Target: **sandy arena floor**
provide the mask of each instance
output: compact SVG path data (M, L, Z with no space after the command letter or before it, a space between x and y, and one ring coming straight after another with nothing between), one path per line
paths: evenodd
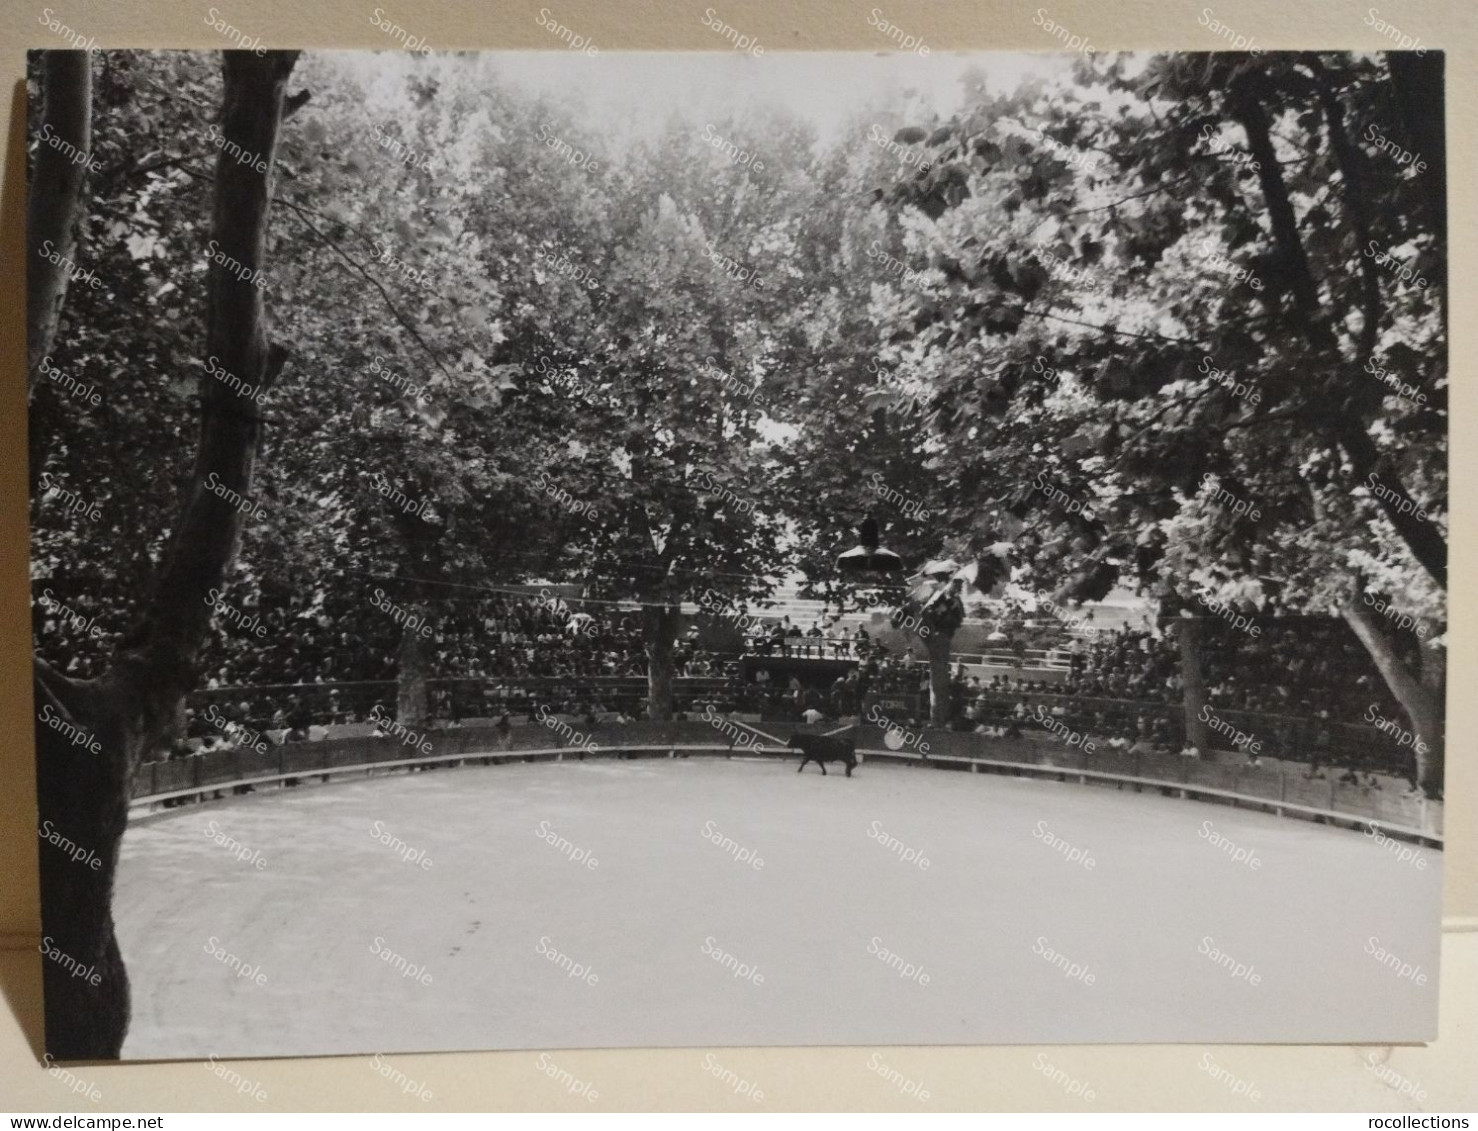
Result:
M1422 849L1423 869L1356 832L1130 790L865 763L852 779L776 761L689 759L467 767L271 792L175 811L134 824L125 838L115 906L134 995L126 1058L270 1056L525 1047L1156 1041L1401 1042L1434 1038L1441 853ZM1372 945L1426 974L1424 986L1381 963ZM1261 861L1256 870L1203 834L1210 830ZM758 870L715 841L725 836L764 862ZM553 836L590 855L598 866L573 862ZM384 952L425 968L407 977ZM1093 858L1093 869L1065 857L1074 848Z

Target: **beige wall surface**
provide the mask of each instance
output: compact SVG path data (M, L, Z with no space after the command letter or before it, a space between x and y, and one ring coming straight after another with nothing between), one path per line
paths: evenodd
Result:
M586 34L603 50L714 50L705 9L760 40L768 50L879 50L890 45L868 21L873 9L942 53L948 50L1052 51L1061 45L1042 28L1039 12L1099 48L1212 50L1227 45L1205 26L1211 17L1250 36L1262 48L1380 49L1390 44L1368 24L1370 0L1331 0L1306 4L1245 0L1090 3L1084 0L469 0L67 0L5 0L0 6L0 78L8 92L5 160L0 175L0 517L0 941L19 949L0 955L0 987L10 1008L0 1015L0 1110L394 1110L408 1105L362 1057L235 1064L269 1099L242 1099L199 1063L89 1067L75 1071L103 1096L91 1104L39 1067L39 966L26 527L24 321L24 73L26 48L61 46L44 24L42 10L105 47L221 47L206 11L274 46L386 48L373 19L375 8L437 48L551 48L539 9ZM886 1050L879 1059L930 1088L929 1109L1070 1110L1080 1103L1047 1078L1041 1065L1061 1067L1096 1090L1088 1110L1418 1110L1395 1091L1383 1060L1427 1093L1420 1106L1430 1111L1474 1110L1478 1041L1478 933L1478 853L1473 833L1478 780L1471 754L1478 697L1460 694L1475 673L1475 637L1468 618L1473 595L1460 584L1451 595L1449 750L1441 1037L1428 1048L1387 1049L1181 1046ZM434 1109L916 1109L869 1066L870 1050L716 1050L712 1059L765 1089L763 1105L730 1096L693 1050L560 1053L559 1066L603 1086L597 1105L572 1099L542 1073L536 1053L396 1057L396 1067L429 1086ZM1478 9L1468 0L1388 0L1375 11L1447 54L1453 373L1463 374L1474 357L1475 240L1468 209L1474 202L1474 98L1478 77ZM1452 381L1452 480L1478 483L1468 435L1476 416L1466 381ZM1451 574L1465 579L1474 536L1474 499L1452 492ZM1235 1098L1207 1064L1255 1083L1260 1099Z

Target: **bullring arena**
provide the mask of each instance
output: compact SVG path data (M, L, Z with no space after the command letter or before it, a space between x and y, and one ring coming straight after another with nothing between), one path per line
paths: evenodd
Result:
M1283 768L1149 755L1084 756L1041 734L1012 741L927 731L928 759L875 726L858 728L856 774L796 772L799 756L768 740L791 732L756 722L748 746L710 721L599 725L578 749L543 726L463 727L432 732L423 746L383 737L332 738L255 750L239 746L141 770L118 878L119 938L135 987L126 1058L287 1055L522 1047L1043 1042L1421 1040L1434 1033L1438 936L1429 929L1441 889L1440 820L1421 799L1370 801L1366 792Z

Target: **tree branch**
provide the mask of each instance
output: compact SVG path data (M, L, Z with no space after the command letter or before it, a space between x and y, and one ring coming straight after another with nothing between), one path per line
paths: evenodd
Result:
M1227 432L1242 428L1249 428L1297 416L1305 410L1305 406L1297 404L1283 409L1262 415L1242 418L1215 426L1219 432Z
M1253 83L1263 80L1258 72L1249 72L1238 79L1233 88L1230 105L1232 115L1242 126L1247 139L1249 152L1257 164L1258 177L1279 254L1287 270L1295 305L1306 336L1317 349L1328 350L1333 358L1333 335L1323 317L1316 283L1298 232L1296 218L1272 143L1266 112Z
M1373 494L1384 515L1396 530L1414 557L1445 591L1447 583L1447 544L1439 529L1430 521L1404 509L1403 502L1412 497L1397 475L1379 470L1383 459L1372 438L1360 423L1341 412L1335 426L1339 443L1345 450L1353 466L1356 479L1362 483L1373 474L1385 475L1400 488L1399 493L1387 489ZM1391 498L1393 492L1405 498Z
M1265 111L1252 84L1252 73L1237 81L1232 98L1233 112L1246 131L1251 154L1260 162L1259 177L1281 258L1287 266L1299 319L1306 340L1329 366L1343 361L1335 335L1320 307L1318 288L1297 229L1292 206L1279 168L1270 162L1273 154ZM1416 559L1445 589L1446 583L1446 543L1436 527L1412 513L1402 513L1402 499L1391 499L1383 493L1375 498ZM1331 440L1344 448L1356 470L1357 478L1365 479L1381 459L1363 421L1342 410L1332 413ZM1408 500L1411 495L1397 475L1390 476Z
M128 646L117 654L109 677L135 696L144 733L165 732L180 697L193 685L195 660L213 615L208 589L221 586L236 554L250 499L261 429L260 411L244 411L231 388L202 374L199 442L193 479L182 513L172 535L154 593ZM225 80L220 131L230 144L218 156L211 233L221 257L208 265L207 350L228 372L261 389L271 388L285 362L286 350L269 344L262 287L256 285L265 269L271 169L278 141L285 86L297 58L296 51L248 52L224 51ZM266 172L228 157L232 147L266 156Z
M91 54L86 51L46 50L42 60L44 90L41 117L42 133L49 133L54 143L38 145L32 173L27 208L27 325L28 395L39 378L41 360L50 352L67 292L70 270L60 264L64 261L75 263L78 210L86 168L66 155L65 145L91 158Z
M1198 349L1205 349L1202 344L1191 339L1171 337L1150 332L1140 332L1119 330L1108 326L1072 318L1048 311L1030 310L1023 311L1023 317L1034 317L1045 318L1086 327L1110 335L1194 346Z
M1188 179L1191 174L1186 174L1180 177L1162 183L1144 191L1131 194L1104 205L1067 211L1064 215L1081 215L1113 209L1127 202L1153 195L1163 191Z
M307 210L294 202L281 198L274 198L298 215L299 219L339 256L369 282L379 293L383 301L397 321L415 340L444 374L455 383L455 376L442 362L436 353L420 334L413 324L402 314L383 285L368 272L361 264L342 249L338 242L324 232L308 218Z
M1314 75L1330 138L1344 183L1345 206L1352 221L1357 239L1357 248L1364 249L1369 245L1371 228L1363 156L1350 140L1344 128L1344 111L1317 56L1311 55L1308 63ZM1373 355L1378 337L1381 301L1379 271L1373 257L1359 254L1362 285L1362 323L1357 363L1362 366Z

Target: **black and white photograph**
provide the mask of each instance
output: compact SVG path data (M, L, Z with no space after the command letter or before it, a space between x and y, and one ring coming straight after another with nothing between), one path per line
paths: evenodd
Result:
M196 1059L249 1096L239 1058L370 1054L389 1088L426 1088L398 1053L533 1049L552 1086L595 1105L605 1082L561 1063L560 1049L1139 1043L1404 1043L1436 1037L1443 853L1448 503L1448 302L1444 58L1391 24L1388 50L1268 51L1218 23L1222 52L1106 52L1037 9L1038 52L949 52L872 8L873 52L785 52L735 11L704 15L710 51L629 52L541 8L542 51L437 51L388 15L372 17L382 50L278 50L218 18L219 50L97 49L53 29L29 57L26 222L32 631L47 1061ZM765 1085L708 1054L715 1088L748 1103ZM930 1085L874 1051L870 1072L922 1104ZM1071 1105L1093 1082L1037 1057Z

